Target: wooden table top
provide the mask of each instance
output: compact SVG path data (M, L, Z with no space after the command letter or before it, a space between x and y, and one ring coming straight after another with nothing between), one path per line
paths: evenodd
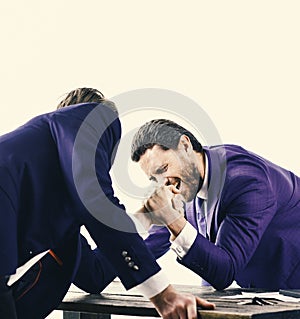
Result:
M143 297L135 290L126 291L120 282L114 281L99 295L88 294L78 290L70 290L65 297L58 309L68 311L86 313L96 313L122 315L145 316L158 317L158 314L151 302ZM174 285L178 291L191 293L212 302L216 304L216 310L206 310L198 309L202 319L222 318L231 319L249 318L262 319L287 319L300 318L300 303L290 303L278 301L273 305L239 305L238 303L245 299L224 299L221 297L240 294L245 289L228 289L221 291L216 291L211 287L202 287L190 285ZM251 292L259 292L252 289Z

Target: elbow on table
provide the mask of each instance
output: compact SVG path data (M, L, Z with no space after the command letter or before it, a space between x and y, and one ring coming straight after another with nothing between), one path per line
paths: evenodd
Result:
M231 280L227 281L223 281L212 283L213 288L217 290L223 290L227 288L232 284L234 280L229 281Z
M234 282L235 278L235 273L233 265L229 263L228 267L224 267L223 269L217 268L214 274L210 274L210 279L209 281L212 286L217 290L223 290L227 288Z

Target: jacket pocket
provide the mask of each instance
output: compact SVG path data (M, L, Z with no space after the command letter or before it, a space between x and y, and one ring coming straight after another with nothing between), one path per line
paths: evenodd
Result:
M19 300L38 283L42 270L42 263L43 262L39 261L31 267L19 280L12 285L13 293L15 300Z

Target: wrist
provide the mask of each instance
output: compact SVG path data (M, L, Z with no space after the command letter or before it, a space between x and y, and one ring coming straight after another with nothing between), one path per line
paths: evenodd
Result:
M185 226L187 222L183 215L182 217L167 225L168 228L171 234L171 238L170 236L171 241L174 241L179 234L180 234L182 230Z
M174 287L170 284L168 286L159 293L156 295L150 298L149 298L152 303L156 306L157 306L161 305L166 296L172 292L176 292L175 291Z
M172 297L176 294L176 292L172 285L169 285L169 286L153 297L150 298L150 300L154 305L161 317L164 317L164 312L168 310L173 303Z

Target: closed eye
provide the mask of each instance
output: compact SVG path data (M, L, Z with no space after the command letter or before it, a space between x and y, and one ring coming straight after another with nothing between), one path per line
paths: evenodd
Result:
M168 164L166 164L156 170L156 174L158 175L162 174L167 171L168 168Z

